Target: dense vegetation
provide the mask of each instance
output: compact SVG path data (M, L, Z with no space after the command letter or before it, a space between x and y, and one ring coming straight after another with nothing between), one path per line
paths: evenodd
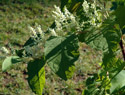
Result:
M25 3L32 4L37 2L46 3L53 1L57 1L58 3L58 0L1 0L0 3L1 4L10 4L14 3L17 4L15 3L24 4Z
M97 51L97 54L101 52L102 56L102 60L98 64L101 66L97 66L101 69L95 68L99 71L91 74L87 79L85 83L86 85L82 92L83 95L125 95L125 89L124 91L125 84L124 79L125 77L124 72L124 66L125 54L123 42L124 42L123 36L124 32L125 25L124 21L125 13L124 15L125 7L125 0L109 1L104 2L102 1L91 1L82 0L78 1L74 0L61 0L61 8L55 6L55 11L53 11L53 16L55 20L52 25L48 28L46 32L42 30L40 24L35 24L34 28L30 26L29 27L32 34L28 40L21 47L21 49L15 49L11 48L11 56L6 57L2 65L2 70L5 71L13 64L23 62L28 62L27 70L28 78L27 78L29 85L33 92L39 95L48 93L44 91L45 79L45 74L46 70L44 65L47 64L55 74L57 74L62 80L67 80L73 76L76 67L74 63L77 61L81 53L79 53L79 47L81 47L78 43L85 43L89 46ZM8 54L9 52L4 46L0 49ZM70 94L73 92L66 92L64 94ZM119 54L122 55L119 58ZM79 61L84 60L83 58ZM94 60L96 59L91 59ZM77 89L80 90L82 89Z

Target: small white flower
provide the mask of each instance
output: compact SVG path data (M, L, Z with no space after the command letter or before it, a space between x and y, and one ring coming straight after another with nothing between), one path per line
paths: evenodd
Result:
M65 6L64 11L64 13L66 18L69 18L71 14Z
M49 28L49 32L50 31L52 36L57 36L57 35L54 29Z
M76 23L77 22L75 16L74 15L70 15L70 18L72 23Z
M43 39L44 37L44 32L42 30L40 24L37 28L38 33L42 36Z
M83 27L84 27L85 23L84 20L81 24L80 22L80 26Z
M66 19L65 15L61 12L60 8L56 6L53 7L55 7L55 11L53 11L53 15L52 16L56 19L57 19L61 22L62 22Z
M104 14L105 19L109 18Z
M54 6L56 10L56 12L60 13L61 14L62 13L60 9L60 8L55 5Z
M96 19L94 17L90 20L90 24L94 26L96 25Z
M84 1L82 5L83 6L83 10L87 13L89 10L89 5L87 1L85 0Z
M91 8L93 9L96 9L95 3L91 4Z
M106 14L108 18L109 16L109 14L106 10Z
M36 33L35 29L30 26L29 27L29 28L31 32L34 37L37 37L37 33Z
M99 16L97 10L95 10L94 13L97 18Z
M7 54L9 53L9 52L6 47L2 47L1 50L3 52Z
M100 13L98 13L97 19L98 21L102 21L102 14Z
M98 28L101 27L102 23L98 23L97 26Z
M61 31L62 30L62 26L60 22L56 20L55 21L56 25L56 29L57 31Z

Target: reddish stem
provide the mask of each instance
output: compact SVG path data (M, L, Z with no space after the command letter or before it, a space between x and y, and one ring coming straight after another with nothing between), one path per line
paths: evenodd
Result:
M119 42L121 48L124 60L125 60L125 53L124 46L121 38L120 44Z

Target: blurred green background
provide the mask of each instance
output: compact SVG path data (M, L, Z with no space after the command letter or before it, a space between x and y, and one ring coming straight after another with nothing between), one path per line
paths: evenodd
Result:
M36 23L40 25L44 31L52 24L54 20L52 16L52 12L54 9L53 5L55 5L59 6L60 4L59 0L0 0L0 47L1 47L5 46L8 50L10 47L15 48L21 48L22 46L25 42L30 36L30 32L27 27L30 25L30 26L34 27ZM96 72L99 68L98 63L102 62L101 61L101 53L91 49L85 44L80 43L80 51L81 55L79 59L76 63L76 70L74 75L71 80L65 81L61 79L51 71L49 67L46 64L46 83L45 87L43 91L43 95L81 95L83 88L85 88L85 82L86 78ZM6 73L1 71L1 66L4 58L2 58L4 54L0 52L0 95L7 95L5 94L12 95L34 95L30 88L29 88L27 80L27 68L26 70L27 65L26 63L16 64L9 70L8 69Z

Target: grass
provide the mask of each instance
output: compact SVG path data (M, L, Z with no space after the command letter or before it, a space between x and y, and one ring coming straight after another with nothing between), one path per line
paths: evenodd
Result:
M5 46L6 46L9 50L10 44L12 48L20 48L30 36L30 32L29 32L27 27L30 25L31 26L35 26L35 22L36 23L40 24L43 30L45 31L52 23L54 19L52 17L52 12L50 11L54 10L53 6L54 4L59 5L59 3L57 2L52 2L49 4L45 5L41 3L27 4L26 3L22 4L17 3L6 5L0 5L0 47ZM61 79L51 71L49 67L46 64L46 83L45 87L43 91L43 95L81 95L83 88L85 88L85 81L87 77L93 73L97 72L98 63L101 61L100 53L98 53L91 49L87 46L84 44L80 44L80 51L81 55L79 59L76 63L76 71L74 75L71 80L65 81ZM1 67L3 59L0 59L0 95L4 95L8 94L13 95L34 95L30 88L29 88L27 80L27 64L23 63L14 65L11 69L4 73L1 71ZM4 54L0 53L0 57Z
M11 44L16 44L20 43L21 46L29 35L29 31L27 31L27 28L30 24L30 26L34 26L36 22L37 23L41 25L43 30L46 30L48 26L52 24L53 19L50 12L51 8L53 9L53 7L52 6L48 7L50 6L42 6L44 5L37 3L35 3L31 5L29 4L18 4L4 5L0 6L0 35L1 33L0 38L1 41L5 40L3 41L5 42L1 42L0 43L2 45L6 43L11 42ZM21 38L22 38L23 36L24 40L23 39L19 40Z

